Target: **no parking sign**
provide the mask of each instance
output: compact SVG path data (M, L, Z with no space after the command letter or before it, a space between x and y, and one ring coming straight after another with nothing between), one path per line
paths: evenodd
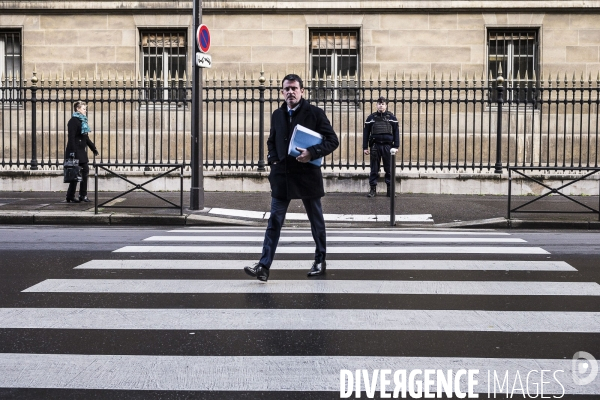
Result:
M209 30L207 26L203 24L201 24L198 28L196 35L197 42L199 50L203 53L207 53L210 48L210 34Z

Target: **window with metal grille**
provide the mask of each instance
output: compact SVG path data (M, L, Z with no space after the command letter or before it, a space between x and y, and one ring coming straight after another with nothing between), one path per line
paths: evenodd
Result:
M185 30L171 30L151 31L140 31L143 80L147 98L151 100L174 100L185 98L185 92L182 88L184 84L183 78L186 71L187 61L187 43Z
M496 29L488 31L488 39L487 44L489 77L490 72L494 81L498 76L500 69L505 80L506 93L507 99L532 102L534 97L533 89L534 77L539 79L539 44L538 31L533 29L503 30Z
M15 98L20 93L16 90L7 90L7 88L19 85L19 81L22 74L22 54L21 35L19 31L0 31L0 88L5 88L0 90L0 98L6 99Z
M352 88L358 79L359 73L359 31L355 29L341 29L329 30L315 29L310 31L310 56L312 85L319 88L316 94L318 98L323 99L353 98L356 93Z

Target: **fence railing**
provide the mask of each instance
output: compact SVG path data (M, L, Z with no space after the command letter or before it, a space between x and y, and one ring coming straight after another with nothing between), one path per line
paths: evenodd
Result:
M400 147L396 156L398 168L424 170L498 171L506 166L559 167L598 167L600 78L561 78L508 80L485 78L424 78L410 75L398 78L360 80L339 77L335 87L330 79L307 80L304 96L312 103L324 109L340 139L340 148L325 159L324 168L357 170L368 168L368 160L363 156L362 139L363 122L370 113L376 111L375 102L380 95L389 99L388 110L396 115L400 123ZM13 77L2 77L0 91L0 131L2 167L12 169L56 168L62 165L67 138L67 123L72 113L72 103L76 100L88 101L88 118L92 129L91 138L101 152L95 162L119 164L190 164L191 82L185 77L168 79L123 77L112 77L39 79L35 76L28 81ZM265 145L272 112L281 105L279 77L265 78L262 74L257 78L209 78L204 81L203 163L206 169L263 169L265 164Z

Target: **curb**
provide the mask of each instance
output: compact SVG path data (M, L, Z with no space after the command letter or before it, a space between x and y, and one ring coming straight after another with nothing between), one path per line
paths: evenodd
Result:
M229 218L223 218L197 214L171 215L152 215L121 213L94 214L93 212L83 212L69 213L61 211L56 212L48 211L4 211L0 213L0 224L11 225L33 225L37 224L56 225L155 225L164 226L168 225L173 226L261 226L253 221L240 220Z
M203 213L193 213L181 215L153 215L122 213L109 213L95 214L91 212L82 212L70 213L62 211L9 211L0 211L0 225L91 225L120 226L145 225L168 226L234 226L265 227L265 220L251 220L210 216ZM585 230L600 230L600 221L572 221L508 219L502 217L496 218L435 224L398 223L393 227L383 222L360 222L354 221L342 222L338 221L326 223L329 228L350 228L354 227L371 228L463 229L562 229ZM286 227L309 227L310 223L306 221L286 221Z

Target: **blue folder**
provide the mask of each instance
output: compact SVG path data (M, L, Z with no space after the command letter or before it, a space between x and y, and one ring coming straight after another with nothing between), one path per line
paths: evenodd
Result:
M312 146L322 143L323 139L322 135L310 129L298 124L294 129L290 141L288 152L289 155L295 157L299 156L301 153L296 149L297 147L306 149ZM322 157L309 162L317 166L321 166L323 158Z

